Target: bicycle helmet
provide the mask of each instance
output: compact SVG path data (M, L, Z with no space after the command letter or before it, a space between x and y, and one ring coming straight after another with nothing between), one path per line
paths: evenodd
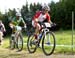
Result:
M16 16L21 16L21 14L20 13L16 13Z
M44 5L43 7L42 5L42 10L46 10L50 11L50 7L46 5Z

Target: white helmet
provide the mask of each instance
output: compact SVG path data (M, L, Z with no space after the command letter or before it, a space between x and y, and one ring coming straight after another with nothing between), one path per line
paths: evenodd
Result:
M16 16L21 16L21 14L20 13L16 13Z
M44 5L43 7L42 5L42 10L46 10L50 11L50 7L48 5Z

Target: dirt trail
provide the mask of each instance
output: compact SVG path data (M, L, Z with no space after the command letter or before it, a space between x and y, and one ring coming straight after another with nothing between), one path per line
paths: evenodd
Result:
M31 54L27 53L29 52L24 50L20 52L16 52L16 50L12 50L8 49L0 48L0 58L75 58L75 55L70 55L58 54L59 55L54 54L49 56L46 56L42 53L34 52L36 53Z

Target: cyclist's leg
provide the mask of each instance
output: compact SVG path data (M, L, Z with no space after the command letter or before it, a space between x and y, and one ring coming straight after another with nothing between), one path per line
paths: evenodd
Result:
M16 36L15 36L16 30L15 26L13 26L12 31L11 37L12 36L13 37L12 40L16 41L15 37L16 38Z
M38 35L39 33L40 28L40 24L38 23L37 22L36 27L35 34Z
M35 36L35 38L36 40L39 33L39 31L41 28L40 24L38 22L32 21L32 26L35 27L35 34L34 32Z
M14 37L15 37L15 33L16 31L14 26L13 28L10 29L12 29L12 33L11 36Z

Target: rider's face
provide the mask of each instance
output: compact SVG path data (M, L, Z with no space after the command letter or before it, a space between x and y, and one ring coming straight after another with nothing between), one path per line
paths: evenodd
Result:
M17 19L19 19L19 16L16 16Z
M42 10L43 14L48 13L48 10Z

